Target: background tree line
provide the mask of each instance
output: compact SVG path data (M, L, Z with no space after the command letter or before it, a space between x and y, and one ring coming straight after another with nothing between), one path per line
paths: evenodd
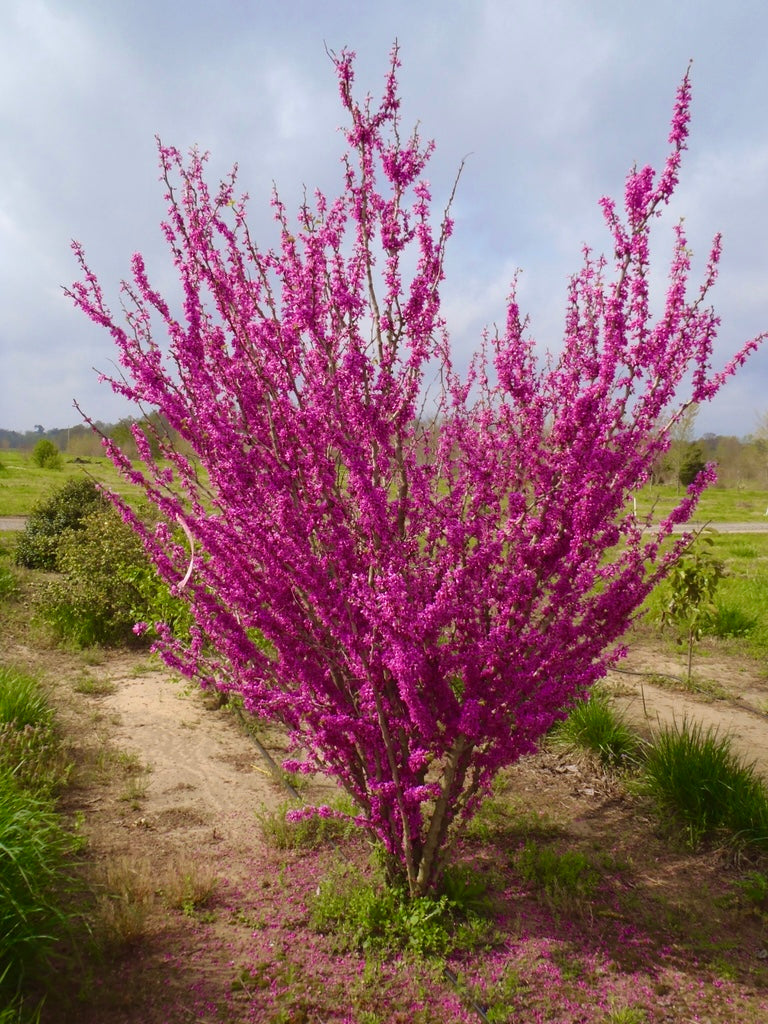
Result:
M104 454L101 442L101 435L109 437L131 458L135 458L138 454L131 428L134 423L142 423L151 447L158 447L155 439L157 435L177 440L175 433L160 414L152 413L145 420L129 417L124 418L115 423L94 422L95 431L90 425L82 423L69 427L46 428L38 424L31 430L21 432L0 428L0 450L19 450L31 454L42 440L52 442L63 456L73 458L88 458L99 457Z
M686 488L709 462L718 465L718 485L728 488L768 488L768 411L761 416L753 433L742 438L708 432L695 438L696 406L691 406L670 433L672 439L669 449L656 461L653 471L654 483L675 485L680 489Z

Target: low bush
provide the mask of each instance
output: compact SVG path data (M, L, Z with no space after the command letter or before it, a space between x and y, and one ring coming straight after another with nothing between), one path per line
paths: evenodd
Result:
M67 530L59 540L56 562L61 578L50 583L41 600L41 614L59 638L82 648L99 644L107 646L138 642L133 627L139 621L164 621L175 632L188 630L191 620L187 607L180 599L172 597L167 587L151 566L137 534L126 524L110 504L94 509L84 516L77 530Z
M31 459L34 464L40 468L44 469L57 470L62 468L62 460L60 452L55 443L47 439L41 439L36 443L31 455Z
M264 810L257 816L262 835L266 843L276 849L285 850L316 849L324 845L340 841L358 833L358 828L354 820L355 811L349 800L338 800L329 813L322 813L313 808L305 808L299 800L284 802L274 810Z
M643 769L643 785L664 815L671 815L682 827L687 844L694 848L706 839L723 838L738 844L768 847L768 790L753 766L746 764L734 753L730 739L711 728L705 731L701 726L685 723L660 730L648 750Z
M69 480L35 505L28 519L25 529L18 537L15 556L17 564L30 569L56 570L58 566L58 550L61 539L65 532L81 529L84 520L93 510L106 508L108 503L94 482L84 477Z

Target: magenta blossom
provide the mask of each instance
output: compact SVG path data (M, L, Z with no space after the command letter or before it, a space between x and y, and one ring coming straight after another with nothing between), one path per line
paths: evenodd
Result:
M678 91L667 162L658 178L649 166L630 172L623 216L609 199L601 202L611 238L611 260L587 253L568 290L562 352L540 364L511 289L505 327L488 335L464 380L454 371L439 299L450 217L435 222L424 172L432 147L400 131L395 50L381 103L353 98L353 54L334 58L349 123L340 197L307 199L293 221L276 193L277 248L261 249L248 231L245 199L236 196L234 174L212 191L205 180L205 156L159 146L170 214L163 228L181 282L182 300L171 305L153 288L140 255L133 257L133 282L123 284L124 323L113 317L78 245L83 277L69 292L76 305L113 334L121 369L111 387L143 409L159 410L182 444L158 434L152 447L135 431L142 463L134 463L109 441L106 450L126 478L141 485L172 528L149 532L127 506L122 513L141 534L160 574L189 601L196 625L187 643L160 629L164 659L191 678L240 694L249 710L287 725L296 746L297 766L331 775L356 803L360 818L384 846L392 876L402 876L415 896L436 886L455 837L498 771L536 748L539 739L621 656L619 641L640 604L686 543L660 548L675 523L687 521L713 472L702 473L675 511L655 524L628 513L631 493L648 479L653 462L669 445L669 430L690 403L708 400L759 343L751 340L720 373L709 370L719 319L705 302L716 275L721 246L716 238L701 286L688 296L690 258L682 225L676 227L666 300L658 317L651 309L649 237L677 182L688 130L690 91L687 75Z

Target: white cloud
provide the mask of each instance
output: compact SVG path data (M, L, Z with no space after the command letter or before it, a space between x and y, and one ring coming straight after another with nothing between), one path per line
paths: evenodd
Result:
M158 229L164 206L156 172L155 133L184 150L194 143L211 150L211 173L216 178L238 160L259 239L274 237L268 201L273 179L291 206L305 184L333 190L340 182L341 111L332 66L323 46L358 50L358 87L380 92L392 40L401 42L404 127L421 118L424 135L439 143L430 173L437 205L448 196L459 161L471 152L455 203L456 231L449 250L445 309L453 337L461 346L473 346L482 325L501 318L512 272L521 266L520 307L532 313L532 332L544 345L558 345L568 275L579 267L582 241L602 248L608 241L596 200L606 192L619 197L630 164L663 161L674 90L693 56L694 122L675 215L684 214L692 242L702 257L715 229L725 232L723 271L716 295L724 316L722 355L768 322L768 151L762 126L768 71L763 53L768 11L758 0L709 7L705 18L697 0L649 0L642 10L608 0L575 5L569 0L466 0L364 5L347 0L299 0L285 5L189 0L182 8L170 0L135 0L130 4L106 4L101 0L5 0L0 16L0 348L14 369L14 385L0 384L0 425L23 428L41 420L36 405L44 401L48 421L67 424L74 392L94 409L113 405L89 369L110 359L111 339L67 310L58 288L76 273L68 248L71 236L81 238L110 295L126 270L131 251L143 250L162 287L170 280ZM765 358L731 384L716 416L734 434L752 429L751 405L768 391ZM52 371L44 392L37 388L39 353L45 353Z

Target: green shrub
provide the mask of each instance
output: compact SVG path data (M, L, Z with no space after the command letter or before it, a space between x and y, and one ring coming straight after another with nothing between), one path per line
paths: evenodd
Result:
M552 736L558 741L580 747L596 755L604 765L616 767L636 764L642 754L641 740L626 724L613 708L607 695L601 690L593 690L588 699L574 706L566 720L556 726Z
M24 531L18 536L16 550L16 563L29 569L56 570L58 563L58 547L64 532L80 529L85 518L94 510L107 507L109 503L90 479L84 477L69 480L49 496L36 504L31 512Z
M53 442L47 439L42 439L36 443L32 452L31 459L34 464L43 469L51 469L56 470L61 469L62 463L61 456L57 447Z
M421 957L443 956L451 951L472 948L487 941L491 925L480 916L453 903L447 893L410 899L405 891L385 884L377 879L371 879L347 865L341 865L322 880L310 904L310 925L320 933L334 935L337 950L357 950L386 953L405 951Z
M138 642L132 628L139 621L165 621L176 632L189 629L190 614L184 602L172 596L151 565L139 538L110 504L96 508L84 516L77 529L67 531L60 537L56 562L62 578L48 584L41 600L41 614L59 637L81 647L99 644L106 646Z
M768 846L768 792L763 781L757 774L754 765L744 764L733 751L729 737L718 735L716 729L703 730L700 725L690 726L685 721L681 727L675 726L662 729L648 750L643 771L644 785L664 815L672 815L682 825L687 843L694 848L706 839L720 836L741 844L752 844L762 847Z

